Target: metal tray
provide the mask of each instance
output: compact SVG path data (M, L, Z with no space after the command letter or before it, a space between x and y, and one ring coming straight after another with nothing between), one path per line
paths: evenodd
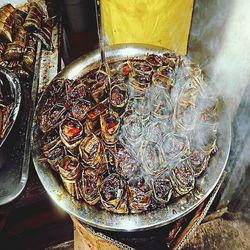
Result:
M30 145L31 131L36 98L37 88L37 77L40 60L41 47L41 43L38 41L36 52L36 62L34 68L34 74L33 78L26 81L20 81L21 86L19 90L19 94L21 98L19 114L17 115L15 123L12 128L10 132L8 137L0 149L0 205L6 204L12 201L20 195L24 188L27 182L28 178L30 158Z
M17 77L13 74L12 74L10 70L0 67L0 75L7 80L3 83L10 85L5 87L8 88L8 93L9 91L8 95L9 95L13 98L14 102L13 109L11 113L10 120L10 124L6 132L5 133L4 137L1 141L0 139L0 147L2 146L9 134L15 122L19 111L21 100L21 89L19 81Z
M33 147L32 152L34 165L40 179L44 187L54 202L67 212L76 217L83 222L98 228L114 231L140 231L159 227L170 223L185 215L197 207L212 191L216 185L222 174L228 158L231 140L231 129L229 120L224 102L220 100L220 118L217 137L219 150L216 155L212 157L206 172L196 181L196 187L192 192L176 201L171 203L165 208L159 209L141 214L118 215L88 205L82 201L76 201L67 193L57 175L49 168L44 166L39 160L41 153L38 134L37 132L38 128L37 120L34 119L32 141ZM75 79L100 64L100 56L99 51L95 51L87 55L81 57L70 64L55 77L62 78ZM128 57L137 57L144 56L148 53L161 54L165 52L165 50L157 47L127 44L127 45L112 46L106 53L107 60L112 61L119 59L125 59ZM35 118L40 113L46 100L46 89L39 101L36 111Z

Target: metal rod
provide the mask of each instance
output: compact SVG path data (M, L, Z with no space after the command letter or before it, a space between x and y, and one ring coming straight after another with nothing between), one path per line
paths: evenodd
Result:
M101 61L104 66L106 62L105 59L104 42L104 37L103 30L101 14L101 0L95 0L96 17L97 24L97 28L99 41L99 45L101 57Z

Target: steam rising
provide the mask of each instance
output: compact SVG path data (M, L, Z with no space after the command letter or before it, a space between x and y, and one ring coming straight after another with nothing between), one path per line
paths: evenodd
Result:
M233 118L250 77L250 52L249 48L250 40L250 33L249 28L250 18L248 11L250 8L250 2L247 0L238 1L234 0L229 1L225 0L213 0L211 1L196 1L189 43L189 55L194 62L199 64L211 80L211 84L214 85L226 102L231 118Z
M232 120L233 138L229 161L226 169L229 174L229 181L224 192L220 203L220 207L225 206L235 193L238 201L244 199L249 208L249 193L245 190L249 189L248 172L247 167L250 163L249 154L249 116L250 94L249 90L250 70L250 52L249 48L250 40L250 28L249 30L250 18L249 12L250 6L250 0L216 0L206 1L202 0L196 1L195 5L189 44L189 55L194 62L199 63L208 76L211 80L211 84L217 89L219 94L225 101L230 117ZM240 199L239 195L242 195Z
M159 86L151 85L149 89L142 94L137 93L128 79L130 102L128 112L124 116L124 122L119 137L126 149L134 157L130 160L141 166L140 172L133 173L142 176L148 181L170 175L170 171L180 162L188 158L192 149L197 148L204 152L208 144L213 145L216 139L216 119L211 122L204 119L202 115L206 116L210 115L209 120L216 112L216 107L217 99L212 97L214 94L211 89L207 87L199 67L193 64L185 56L182 66L176 68L174 84L171 90Z

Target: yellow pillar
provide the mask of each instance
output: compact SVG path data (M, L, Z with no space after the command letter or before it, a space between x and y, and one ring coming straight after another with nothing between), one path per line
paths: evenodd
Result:
M107 44L109 45L125 43L139 43L155 45L169 49L184 55L187 51L187 44L191 21L193 6L193 0L114 0L101 0L101 4L103 19L103 24L104 32Z

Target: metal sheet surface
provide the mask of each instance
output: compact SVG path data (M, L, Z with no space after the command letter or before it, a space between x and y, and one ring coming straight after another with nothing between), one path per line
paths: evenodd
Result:
M0 147L2 146L9 134L15 122L20 108L21 98L21 89L19 81L17 77L13 74L12 74L10 70L0 67L0 76L5 78L7 80L3 83L10 85L6 88L9 88L9 92L11 93L7 93L13 98L13 106L10 117L9 116L10 123L4 135L3 139L1 139L0 143Z
M140 214L119 215L87 205L85 202L75 200L67 193L58 177L51 169L46 167L39 162L39 158L41 155L41 150L37 131L38 127L37 120L34 120L33 129L33 136L32 140L33 148L32 152L34 164L39 177L44 187L54 202L67 212L82 221L90 225L103 229L114 231L140 231L159 227L170 223L187 214L198 206L213 190L221 176L225 167L228 157L231 140L231 130L230 123L224 102L220 99L219 112L220 119L219 121L217 137L217 144L219 149L215 156L211 158L209 165L203 175L197 179L195 189L190 193L184 196L177 201L170 203L167 207ZM115 60L125 59L128 57L143 57L148 53L161 54L166 51L160 48L142 45L136 45L128 44L109 48L106 52L107 60L111 62ZM70 64L55 77L58 78L64 78L75 79L100 64L100 55L97 50L87 55L81 57ZM38 104L36 112L36 117L42 109L46 98L46 89Z
M34 71L34 75L33 79L25 80L20 81L19 92L21 98L19 114L17 115L15 124L13 126L8 137L0 149L0 205L4 205L14 200L21 194L25 187L28 179L29 168L30 158L30 152L31 148L30 146L31 132L33 117L35 106L37 83L37 76L40 59L41 44L42 43L38 42L36 53L36 61Z

